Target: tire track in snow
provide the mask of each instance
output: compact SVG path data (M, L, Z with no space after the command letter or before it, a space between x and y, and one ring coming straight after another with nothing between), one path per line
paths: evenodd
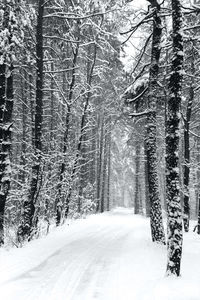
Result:
M67 242L34 267L7 281L0 290L6 293L3 300L93 300L122 300L121 275L123 256L126 251L124 248L128 241L135 235L139 225L134 223L130 214L110 213L100 216L96 216L84 226L75 232L74 237L72 234L66 235ZM8 287L12 286L12 290Z
M88 280L85 279L91 271L92 274L94 269L96 280L95 284L99 284L98 281L103 282L101 272L102 274L102 263L104 260L100 257L104 256L107 264L111 261L112 254L106 258L107 250L110 246L115 244L115 240L120 239L124 234L124 230L119 229L116 225L107 227L96 224L97 228L93 229L92 233L85 232L85 237L82 233L80 240L77 235L77 240L72 241L51 255L40 264L17 277L10 280L4 285L4 290L8 289L4 299L9 300L20 300L24 299L28 300L37 299L66 299L66 294L68 299L78 299L74 295L77 289L81 290L78 286L84 286L85 291L88 284L88 282L84 284L84 281L90 281L94 275L88 277ZM9 291L9 283L16 287L15 291ZM82 296L79 298L83 300Z

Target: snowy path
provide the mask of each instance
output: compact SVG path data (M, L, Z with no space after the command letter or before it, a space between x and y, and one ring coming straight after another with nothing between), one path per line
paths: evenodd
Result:
M182 279L174 280L164 277L166 258L166 251L165 247L153 244L150 239L149 224L148 220L139 216L133 216L131 210L119 209L113 212L91 217L86 220L75 221L72 225L59 228L45 238L31 242L22 249L15 249L0 252L0 263L1 267L0 280L0 291L2 300L89 300L158 300L162 299L169 300L200 300L200 289L193 278L199 277L200 273ZM200 242L196 239L195 253L188 245L186 256L186 266L187 270L194 267L189 264L193 255L200 256ZM192 269L188 271L194 273Z

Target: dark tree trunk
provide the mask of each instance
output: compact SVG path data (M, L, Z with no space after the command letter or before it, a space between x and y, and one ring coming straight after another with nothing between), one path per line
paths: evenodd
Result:
M5 79L6 79L5 75L5 71L6 67L5 64L1 64L0 67L0 186L2 192L3 190L3 184L2 179L4 175L5 166L4 165L5 157L3 149L4 133L4 125L3 109L5 106L6 99L5 90ZM6 200L6 195L4 192L0 194L0 245L4 243L4 212Z
M197 233L200 234L200 193L199 191L198 202L198 214L197 229Z
M198 230L197 231L197 233L200 234L200 171L198 167L197 172L197 182L198 182L197 186L197 190L196 205L197 224L194 228L193 232L194 231ZM198 164L200 163L200 141L198 137L196 141L197 145L197 155L196 159Z
M189 197L189 188L190 162L190 134L189 132L190 128L190 124L192 109L192 105L194 98L194 85L193 87L194 82L194 78L192 78L191 81L191 85L189 91L189 100L187 106L186 113L186 117L184 121L184 172L183 176L184 186L184 192L183 221L185 233L186 232L190 231L189 230L190 208ZM191 74L194 74L194 61L193 52L192 50L191 65Z
M34 222L35 206L39 193L41 181L41 170L42 148L42 128L43 106L43 22L44 8L45 0L39 0L38 5L38 11L36 31L36 67L37 71L36 80L36 102L35 113L34 140L33 138L34 146L33 144L35 154L34 161L32 168L32 176L30 185L30 189L28 197L24 202L24 210L22 215L23 219L18 231L19 240L31 239L33 230L34 230L37 222Z
M1 64L0 65L0 247L4 242L4 214L5 206L8 194L10 187L10 161L11 139L12 116L13 106L13 72L12 59L8 49L8 53L1 52L0 55ZM10 12L9 5L4 4L3 11L3 30L8 29L9 35L7 42L7 47L10 47L12 36L11 28L10 23L13 23L10 19ZM9 63L6 62L8 58Z
M107 180L107 171L108 153L108 131L107 133L108 128L106 128L107 124L105 124L104 137L103 155L102 172L102 178L101 195L101 212L103 213L105 211L105 207L107 200L106 188Z
M151 59L150 71L149 78L149 83L148 106L149 112L147 116L147 129L146 146L147 162L148 184L149 189L150 211L150 218L152 239L153 241L165 244L165 239L162 215L161 201L160 199L158 183L157 164L157 143L156 139L157 133L157 121L156 117L157 103L156 95L158 86L157 85L158 80L159 64L160 55L161 47L161 40L162 30L161 19L159 15L160 7L157 1L152 0L148 0L151 4L152 8L154 9L153 26L152 48Z
M22 183L26 182L25 181L25 177L26 159L27 141L27 114L28 116L27 107L27 75L26 71L24 72L22 72L21 80L20 85L21 83L21 88L22 106L22 136L21 155L21 159L22 169L20 172L19 177ZM24 83L23 84L23 79L26 82Z
M88 172L88 156L87 149L88 151L87 139L89 138L87 133L86 131L88 128L87 123L88 115L85 119L84 124L84 129L80 151L79 166L79 183L78 198L77 209L78 213L81 213L82 204L83 196L83 192L85 186L86 188L88 181L89 183Z
M111 117L109 117L109 121L108 125L109 123L108 132L108 158L107 165L108 163L107 170L107 206L106 204L107 211L109 211L111 206L110 195L110 185L111 169Z
M33 86L33 74L32 76L33 69L31 65L29 68L29 91L30 105L31 121L30 119L31 125L31 131L32 143L32 147L34 147L34 143L35 129L35 125L34 127L35 121L35 106Z
M134 214L139 214L140 212L140 194L139 181L140 163L140 141L135 141L135 189L134 206Z
M96 155L97 139L97 129L96 124L95 124L92 130L90 131L92 131L91 136L92 134L91 152L91 160L89 170L89 180L92 185L96 184L95 183L95 178L96 162Z
M150 206L149 193L148 178L147 161L147 150L146 141L144 141L144 152L145 160L144 164L145 178L145 203L146 217L150 217Z
M97 201L96 212L100 212L99 211L101 207L101 195L102 177L102 164L103 146L103 141L104 123L104 113L102 113L100 124L100 131L99 144L99 148L97 162L97 175L96 179L97 183L97 197L96 195Z
M167 204L168 226L168 240L167 244L168 252L167 275L172 275L180 276L180 269L182 250L182 219L180 197L179 162L179 157L178 153L179 147L179 136L180 132L179 128L180 118L180 109L182 85L181 87L182 79L183 57L183 43L181 33L182 20L181 5L179 0L172 0L172 9L173 31L173 53L172 68L169 83L169 95L167 116L166 125L166 192Z
M50 151L54 150L53 149L54 135L54 125L55 127L54 122L54 108L55 110L54 103L54 90L53 92L54 86L54 79L55 78L51 77L51 81L50 88L51 89L50 94L50 103L51 101L50 110L50 117L51 115L50 120ZM55 63L51 62L51 71L54 72L54 64Z

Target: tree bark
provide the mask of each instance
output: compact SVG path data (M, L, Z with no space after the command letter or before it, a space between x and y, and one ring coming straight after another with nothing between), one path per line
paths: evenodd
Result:
M107 172L107 202L106 207L107 211L109 211L111 207L110 190L111 173L111 137L112 139L111 130L111 117L109 117L108 125L109 123L108 132L108 158L107 165L108 163Z
M200 234L200 193L199 191L198 200L198 213L197 228L197 233Z
M145 178L145 205L146 217L150 217L150 206L149 193L148 178L147 161L147 150L146 141L144 141L144 152L145 160L144 164Z
M98 213L102 206L101 203L101 195L102 177L102 165L103 147L103 141L104 123L104 112L102 112L102 116L100 116L100 129L99 146L99 154L97 160L97 175L96 179L97 183L97 197L96 195L97 200L96 213L97 211Z
M108 126L107 122L105 123L104 136L103 154L102 172L102 178L101 195L101 212L102 214L105 210L105 206L107 202L107 195L106 191L107 179L107 172L108 154L108 128L105 128Z
M8 3L5 2L3 8L3 19L2 30L8 32L7 41L5 36L4 43L8 45L6 46L10 49L5 53L3 52L4 48L0 54L0 62L1 60L0 69L0 247L4 242L4 214L5 206L8 194L10 187L10 171L10 162L11 140L12 115L13 107L13 71L12 58L9 50L12 51L11 47L12 39L12 29L10 25L14 21L10 19L10 10L11 8Z
M186 117L184 120L184 168L183 172L184 192L184 196L183 217L183 221L185 233L186 232L190 231L189 230L190 208L189 197L189 186L190 166L190 132L189 134L190 127L190 123L192 110L192 106L194 98L194 85L193 87L194 82L194 78L192 76L191 83L189 90L189 98L186 111ZM194 74L194 61L193 52L192 50L191 65L191 74Z
M157 133L157 120L156 116L157 104L156 93L158 86L157 86L159 67L159 63L161 48L161 40L162 30L161 19L159 15L160 10L160 6L157 1L148 0L151 4L153 10L154 8L153 25L152 50L151 55L151 62L149 74L149 83L148 106L149 112L147 116L147 129L146 146L147 162L148 184L149 189L150 211L150 219L152 240L160 243L165 244L165 237L162 216L161 199L160 199L158 182L157 165L157 143L156 139Z
M134 206L134 214L139 214L140 212L140 194L139 181L140 163L140 141L137 141L136 139L135 144L135 189Z
M180 276L180 270L182 251L182 221L180 197L179 165L179 157L178 153L179 147L179 137L180 133L179 129L180 117L180 111L182 84L183 53L183 42L181 34L182 17L180 0L172 0L173 40L173 53L172 68L169 83L169 95L166 128L166 194L167 204L168 226L168 237L167 246L168 252L167 271L167 275L171 275Z
M37 72L36 77L36 99L34 133L34 140L33 138L34 146L34 160L32 168L32 176L30 184L30 188L28 198L24 202L24 210L22 215L23 219L18 231L18 236L19 240L31 239L33 231L37 229L33 227L35 227L37 222L34 223L35 206L39 193L40 186L41 182L41 171L42 149L42 128L43 106L43 20L45 0L39 0L38 5L38 10L36 32L36 68Z

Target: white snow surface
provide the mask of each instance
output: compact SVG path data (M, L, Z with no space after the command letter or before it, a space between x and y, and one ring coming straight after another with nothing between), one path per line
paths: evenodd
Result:
M192 232L184 235L184 241L182 265L182 274L181 278L165 277L165 272L167 256L166 247L151 242L149 220L144 217L133 215L132 209L118 208L110 212L71 222L53 230L48 236L28 243L22 248L8 249L0 249L0 299L6 300L91 300L200 300L200 287L199 283L200 273L200 237Z

